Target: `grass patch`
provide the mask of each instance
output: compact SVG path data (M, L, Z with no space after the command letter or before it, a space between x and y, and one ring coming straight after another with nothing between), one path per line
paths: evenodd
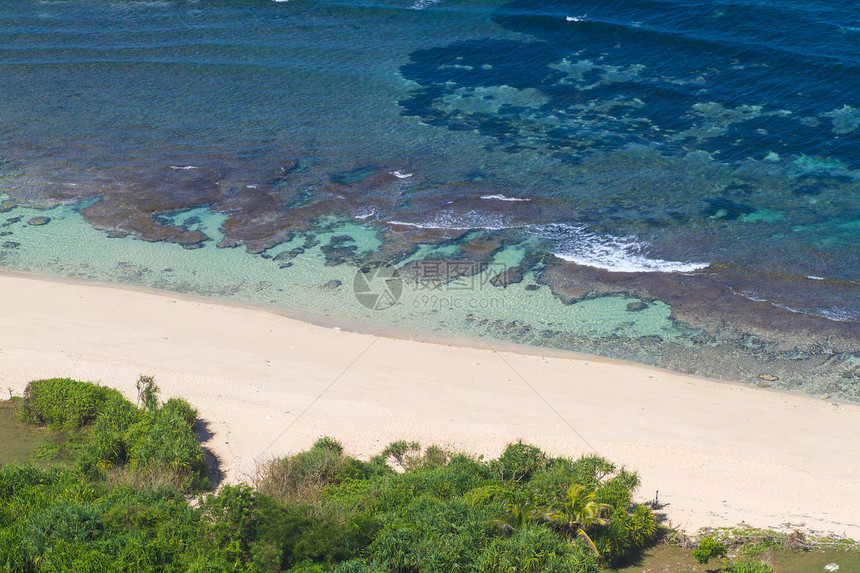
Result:
M779 550L760 557L773 568L774 573L826 573L825 566L831 563L839 565L838 573L860 571L860 552L836 549L815 549L807 552L799 552ZM710 573L721 570L720 565L714 562L707 564L699 564L693 556L690 550L671 545L662 545L647 550L624 565L614 569L604 569L604 573L614 572L625 573Z
M42 467L54 465L71 466L80 443L86 437L77 431L54 431L19 421L21 398L14 398L10 400L0 401L0 435L3 439L3 446L0 450L0 466L32 463Z
M0 434L3 438L3 445L0 449L0 466L15 464L21 464L29 462L35 450L51 436L46 430L33 427L16 420L17 409L17 401L13 400L0 401Z

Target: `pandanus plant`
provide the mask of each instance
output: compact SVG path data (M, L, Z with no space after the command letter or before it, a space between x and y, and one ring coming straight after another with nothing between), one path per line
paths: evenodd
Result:
M493 520L492 523L499 527L505 534L510 534L521 527L528 524L550 521L550 514L546 508L537 507L532 502L527 503L514 506L508 514L502 518Z
M579 484L573 484L567 489L567 500L548 516L551 520L573 537L578 537L584 540L598 556L598 549L586 531L594 525L604 525L608 521L601 516L608 512L611 508L608 504L597 502L595 492Z

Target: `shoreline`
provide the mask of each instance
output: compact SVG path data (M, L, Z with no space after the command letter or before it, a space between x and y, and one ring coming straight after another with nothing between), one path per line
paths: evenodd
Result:
M0 282L4 276L58 284L78 285L135 292L160 297L169 297L188 302L219 306L268 313L321 328L350 333L415 342L535 356L585 361L651 369L661 373L689 378L713 384L736 385L778 394L824 400L834 403L860 406L860 403L835 396L814 394L772 386L757 386L748 382L710 377L698 374L677 371L655 365L560 348L519 343L491 338L479 338L455 334L449 332L426 330L396 325L388 325L355 319L328 316L279 306L181 292L167 289L95 279L7 269L0 267Z
M408 439L488 456L497 456L506 443L522 438L556 455L576 456L593 452L638 471L642 479L638 500L652 499L658 489L667 519L690 532L702 527L748 525L780 529L785 522L814 531L860 537L860 454L851 437L860 434L860 404L676 373L654 367L565 351L331 319L279 308L91 280L2 270L0 274L0 391L20 394L31 379L64 376L107 384L133 398L137 375L153 374L165 397L181 395L198 409L212 435L204 445L218 456L227 481L248 479L255 460L305 449L319 436L330 435L342 441L349 454L367 458L395 439Z

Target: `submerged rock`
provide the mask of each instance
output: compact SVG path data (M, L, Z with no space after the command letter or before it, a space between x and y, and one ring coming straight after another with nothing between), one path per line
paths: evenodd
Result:
M351 260L355 257L356 245L342 246L333 246L328 245L321 248L321 249L325 256L325 266L336 266Z
M12 241L8 241L3 243L3 247L6 248L16 248L20 246L20 243Z
M648 308L648 304L642 301L631 302L631 303L627 304L626 309L632 312L636 312L644 310Z
M52 218L45 216L38 216L31 218L27 223L32 226L41 226L46 224L50 222Z
M17 204L11 200L5 200L0 203L0 213L5 213L10 211L16 208Z
M278 262L280 268L286 268L293 265L291 261L292 259L305 252L305 249L301 247L298 247L287 251L284 251L273 257L272 261Z
M342 281L335 279L333 279L323 284L321 288L322 288L326 290L333 290L341 286L342 285Z
M332 245L336 245L347 242L354 242L354 239L349 235L339 235L331 238L330 243Z
M496 275L490 279L490 283L494 286L503 288L511 284L516 284L522 282L523 278L523 274L518 267L512 267ZM528 286L534 286L533 284Z

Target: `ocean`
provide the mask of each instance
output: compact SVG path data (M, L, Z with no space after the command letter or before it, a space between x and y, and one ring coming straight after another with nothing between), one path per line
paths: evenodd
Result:
M853 1L535 0L274 1L270 0L15 0L0 3L0 268L96 279L264 304L352 321L550 347L639 362L694 374L860 401L860 12Z

